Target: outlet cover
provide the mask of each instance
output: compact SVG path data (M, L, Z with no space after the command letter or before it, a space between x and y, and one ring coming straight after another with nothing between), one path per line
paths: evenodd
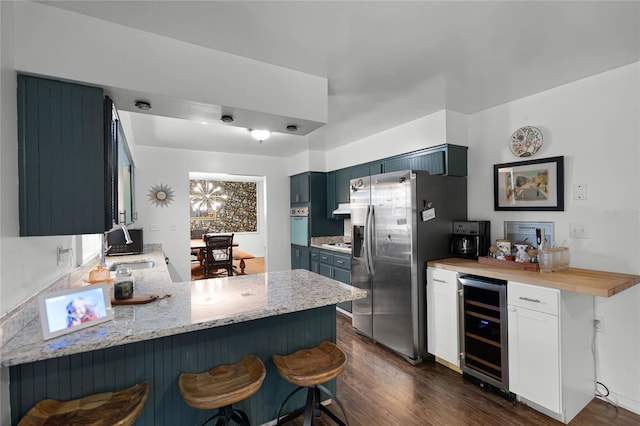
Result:
M576 238L589 239L589 234L588 225L585 223L569 223L569 236L572 238Z
M576 200L586 200L587 198L587 185L585 184L573 184L572 187L573 199Z

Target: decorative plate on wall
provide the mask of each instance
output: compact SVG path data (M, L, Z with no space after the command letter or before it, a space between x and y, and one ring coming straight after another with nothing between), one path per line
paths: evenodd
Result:
M148 196L151 203L161 207L167 206L174 201L174 194L172 189L167 185L162 184L157 185L153 185L149 190Z
M514 132L509 141L509 148L514 155L518 157L529 157L536 153L542 145L543 139L542 134L539 129L530 126L526 126L520 128Z

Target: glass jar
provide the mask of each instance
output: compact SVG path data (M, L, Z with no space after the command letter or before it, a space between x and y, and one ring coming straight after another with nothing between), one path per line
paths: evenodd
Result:
M539 266L540 272L545 273L549 273L553 271L553 253L552 249L540 249L538 252L538 256Z
M569 257L570 259L569 252L569 248L567 247L560 247L559 249L561 253L560 260L561 258L560 270L565 270L569 268Z
M561 270L562 262L562 258L561 260L562 253L558 247L553 247L552 249L551 247L553 261L552 259L552 271L559 271Z
M134 293L134 288L135 282L133 274L130 268L119 267L116 272L114 283L114 298L117 300L123 300L132 298Z

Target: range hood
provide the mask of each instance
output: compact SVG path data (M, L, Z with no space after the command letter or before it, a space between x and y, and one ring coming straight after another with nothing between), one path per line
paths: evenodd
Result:
M333 215L350 215L350 204L348 203L339 203L337 209L333 211Z

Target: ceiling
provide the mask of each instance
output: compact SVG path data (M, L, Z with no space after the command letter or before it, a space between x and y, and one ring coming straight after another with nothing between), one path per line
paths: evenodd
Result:
M252 140L245 129L212 122L204 124L198 120L195 105L167 105L161 116L127 111L135 94L119 93L115 100L137 144L287 157L308 149L326 151L446 108L469 114L640 60L640 2L597 1L513 1L509 2L489 1L254 1L47 1L43 3L111 22L326 78L329 84L328 124L305 136L276 133L262 145ZM222 107L213 105L204 107L217 112Z

